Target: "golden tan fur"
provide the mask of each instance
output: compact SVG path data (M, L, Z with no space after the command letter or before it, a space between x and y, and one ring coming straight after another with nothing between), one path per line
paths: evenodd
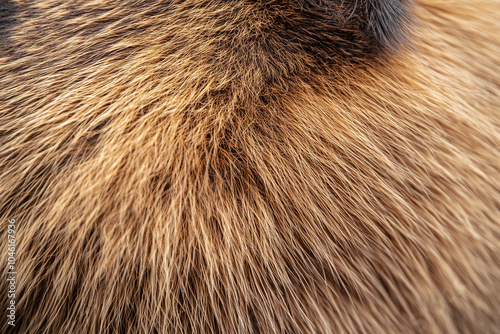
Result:
M0 61L0 258L7 263L6 220L18 221L16 327L8 327L2 312L1 331L26 333L498 333L500 325L500 1L455 1L418 0L407 12L395 34L382 37L358 34L356 42L326 33L323 26L298 25L297 39L282 40L276 20L301 18L291 1L1 1L7 10L1 27ZM359 15L353 6L354 17L335 21L347 35L364 25L346 26ZM315 38L322 34L339 44L321 45ZM7 304L7 283L2 278L0 300ZM335 1L323 1L339 11Z

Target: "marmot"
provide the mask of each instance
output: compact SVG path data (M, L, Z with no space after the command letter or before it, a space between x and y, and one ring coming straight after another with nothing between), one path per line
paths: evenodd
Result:
M0 247L4 273L1 280L2 332L33 333L445 333L498 333L500 329L500 35L500 1L496 0L131 0L115 1L1 0L0 5ZM15 282L5 280L10 265L15 271Z

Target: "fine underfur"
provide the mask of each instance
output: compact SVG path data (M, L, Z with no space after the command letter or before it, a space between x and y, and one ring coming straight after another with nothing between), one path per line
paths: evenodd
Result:
M36 333L498 333L500 321L500 0L356 0L173 0L139 1L69 0L0 1L0 259L7 264L7 219L17 220L17 261L16 327L8 326L3 310L0 332ZM7 281L0 280L2 310L7 308Z

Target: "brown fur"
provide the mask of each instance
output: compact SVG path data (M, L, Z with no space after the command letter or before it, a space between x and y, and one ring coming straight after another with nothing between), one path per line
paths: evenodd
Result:
M415 3L392 1L204 1L200 0L168 1L4 1L0 29L0 259L7 264L6 220L17 220L17 326L9 329L3 312L0 330L26 333L498 333L500 325L500 2L496 0L419 0ZM7 282L2 278L0 300L7 304Z

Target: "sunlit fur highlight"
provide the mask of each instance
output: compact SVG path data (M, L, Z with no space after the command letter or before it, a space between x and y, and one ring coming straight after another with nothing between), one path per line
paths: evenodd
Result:
M273 36L271 12L255 10L260 1L172 1L167 10L167 1L1 1L10 11L5 16L0 47L0 259L7 264L6 219L18 221L16 328L9 328L3 315L0 330L25 333L446 333L498 333L500 321L500 1L419 0L410 7L402 40L380 29L374 40L360 38L356 46L329 53L324 63L306 53L290 54L278 44L257 42ZM0 301L7 306L7 282L0 280Z

